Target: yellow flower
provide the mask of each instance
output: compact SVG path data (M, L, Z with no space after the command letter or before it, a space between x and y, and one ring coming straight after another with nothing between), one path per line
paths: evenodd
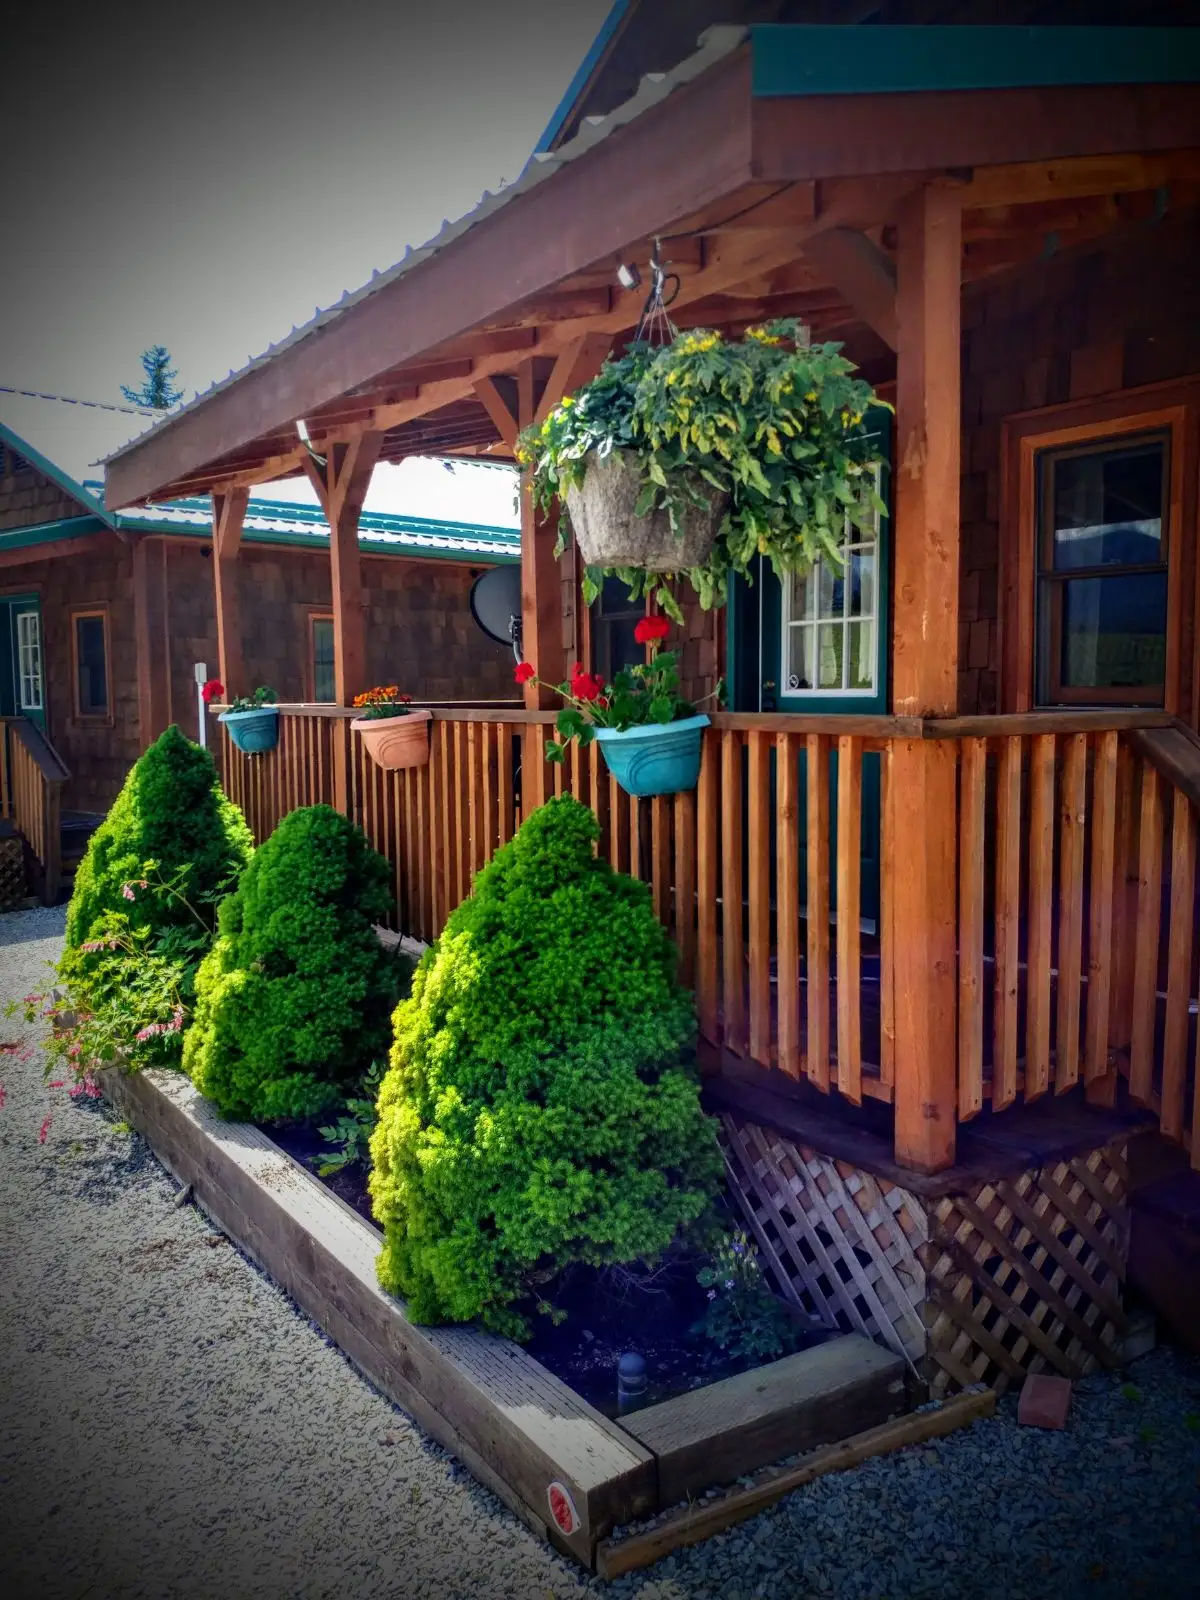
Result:
M810 390L805 394L805 399L810 402L816 402L818 398L818 394L816 390Z

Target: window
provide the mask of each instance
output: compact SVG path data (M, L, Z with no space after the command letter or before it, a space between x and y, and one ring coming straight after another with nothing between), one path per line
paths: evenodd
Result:
M1169 501L1170 434L1161 432L1094 440L1067 448L1039 450L1036 462L1037 507L1036 692L1041 705L1107 703L1162 705L1166 678L1168 573L1166 512Z
M878 522L870 533L846 524L840 567L822 556L806 575L794 574L784 583L781 674L785 695L873 695L878 692L879 558Z
M108 672L108 631L107 614L103 611L74 613L72 618L74 654L75 714L78 718L109 718L111 699Z
M334 658L334 625L332 616L313 614L309 618L310 634L310 654L312 699L314 703L334 703L336 699L336 680Z
M19 703L20 710L39 712L44 709L43 698L42 658L39 613L35 610L21 611L16 614Z
M634 629L645 613L645 602L630 600L628 585L618 578L604 578L600 594L592 607L591 624L591 647L592 669L608 681L620 670L646 661L645 648L634 640Z

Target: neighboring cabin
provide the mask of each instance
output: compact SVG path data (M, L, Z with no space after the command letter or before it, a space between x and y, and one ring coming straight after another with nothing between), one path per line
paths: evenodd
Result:
M66 811L103 812L139 753L171 721L197 736L196 662L218 675L209 498L182 499L119 515L104 510L97 460L149 424L151 413L0 390L0 718L26 718L43 731L69 773L60 797ZM477 628L468 607L472 579L487 567L519 559L518 530L366 510L360 528L372 681L396 682L420 700L512 698L511 657ZM270 487L252 500L245 521L241 567L243 650L248 683L274 686L283 702L334 700L328 525L317 505L270 497ZM464 464L454 474L500 473L502 468ZM464 499L447 473L447 504Z

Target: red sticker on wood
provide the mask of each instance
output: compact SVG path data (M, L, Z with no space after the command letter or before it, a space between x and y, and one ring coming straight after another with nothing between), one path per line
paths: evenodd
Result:
M556 1525L564 1535L572 1535L579 1529L580 1523L576 1508L569 1492L561 1482L555 1481L549 1485L547 1494L550 1511Z

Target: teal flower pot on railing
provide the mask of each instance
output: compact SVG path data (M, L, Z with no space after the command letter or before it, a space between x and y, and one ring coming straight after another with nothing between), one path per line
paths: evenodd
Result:
M275 748L279 738L279 720L277 708L270 706L239 712L225 711L219 715L218 720L227 727L231 740L237 749L247 754L264 753Z
M701 714L667 724L647 724L621 731L597 726L594 732L608 768L620 787L631 796L642 798L688 791L697 786L701 763L703 729L709 725L708 715Z

